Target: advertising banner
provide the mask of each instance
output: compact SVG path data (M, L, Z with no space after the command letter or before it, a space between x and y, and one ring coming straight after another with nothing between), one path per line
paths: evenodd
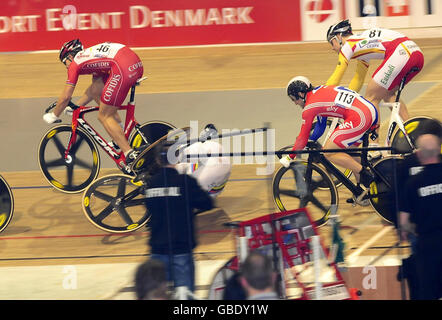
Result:
M64 42L77 37L87 46L106 41L123 43L131 47L152 47L247 43L301 41L300 0L171 0L130 0L124 1L114 0L100 1L78 0L74 1L38 0L9 0L0 2L0 52L19 51L50 50L59 49Z

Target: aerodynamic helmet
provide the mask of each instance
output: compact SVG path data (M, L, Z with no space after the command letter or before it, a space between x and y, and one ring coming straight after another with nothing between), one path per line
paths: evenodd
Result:
M330 42L336 35L341 34L345 35L352 34L352 28L350 23L348 19L347 20L343 20L329 27L328 31L327 32L327 41Z
M292 99L301 99L305 102L306 95L309 91L313 90L313 87L309 79L303 76L296 76L290 80L287 86L287 95ZM303 96L300 96L300 93L303 93Z
M78 52L83 50L83 46L79 39L74 39L63 44L63 45L60 50L59 56L60 62L65 63L67 58L69 54L73 54L75 56Z

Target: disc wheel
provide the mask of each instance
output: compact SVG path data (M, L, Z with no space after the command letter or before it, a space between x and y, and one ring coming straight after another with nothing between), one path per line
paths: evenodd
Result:
M374 164L374 170L384 177L385 181L384 181L377 175L375 181L370 186L370 195L369 199L372 206L380 217L389 223L393 223L396 219L395 193L394 192L394 170L399 164L402 158L398 156L389 156L381 159ZM393 164L395 160L397 164ZM402 186L397 186L398 188Z
M328 173L314 162L309 169L306 161L300 161L297 163L302 164L303 168L302 172L296 171L293 162L288 168L282 167L277 171L273 179L273 198L279 210L283 211L287 211L306 207L317 227L324 225L328 220L333 208L337 211L338 201L338 195L336 187Z
M0 175L0 233L7 227L11 220L13 216L14 208L14 200L13 196L12 191L5 179Z
M136 129L134 130L129 139L130 144L132 148L138 148L146 143L144 140L144 137L150 145L159 139L164 136L171 130L176 129L173 125L169 123L160 121L151 121L142 124L138 127L139 131ZM142 135L138 132L141 131Z
M38 159L40 168L47 181L56 189L66 193L77 193L82 191L94 181L99 174L100 164L100 156L96 145L87 133L78 127L76 130L77 134L76 141L72 146L67 157L64 156L72 133L71 125L59 125L49 130L43 137L40 142L38 150Z
M100 178L92 183L84 192L82 204L84 213L90 222L98 228L111 233L121 233L132 232L142 227L148 222L150 215L145 206L144 187L141 182L134 183L133 176L121 174L114 174Z
M404 122L404 127L413 145L415 145L417 139L422 133L425 129L428 123L434 121L432 118L420 116L411 118ZM392 154L407 154L413 152L413 148L409 144L402 131L401 132L397 127L391 140L391 147L393 147Z

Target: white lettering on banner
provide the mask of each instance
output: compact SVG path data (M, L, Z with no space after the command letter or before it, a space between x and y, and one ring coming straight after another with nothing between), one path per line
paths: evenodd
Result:
M15 32L33 32L37 31L37 24L36 22L37 18L42 17L39 15L27 15L23 16L14 16L10 17L4 16L0 16L0 33Z
M88 13L74 13L64 14L59 12L63 10L61 9L57 8L46 9L46 27L47 31L58 31L75 29L80 30L107 29L111 28L114 29L121 29L121 15L125 14L122 12ZM64 7L64 11L68 12Z
M249 16L254 7L220 8L199 9L171 10L163 10L151 11L147 6L132 6L129 8L130 20L130 28L147 28L150 24L152 28L164 27L197 26L207 25L240 24L249 24L254 23L254 20Z

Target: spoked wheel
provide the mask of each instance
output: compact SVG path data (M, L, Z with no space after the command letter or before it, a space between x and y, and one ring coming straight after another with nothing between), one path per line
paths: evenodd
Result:
M420 116L411 118L404 122L404 126L407 133L414 147L417 139L422 133L426 128L429 123L435 121L429 117ZM409 144L403 133L397 127L391 140L391 146L395 149L391 152L394 154L407 154L412 152L413 148Z
M14 207L14 200L13 195L11 189L5 179L0 175L0 233L7 227L11 220L13 215Z
M338 195L336 187L328 173L316 164L312 163L309 169L305 161L298 161L296 167L294 162L289 168L282 167L277 171L273 179L273 198L279 210L284 211L307 207L317 227L324 225L328 220L331 212L333 208L337 209L338 201Z
M386 221L391 223L396 220L396 212L394 187L394 169L399 165L402 158L398 156L389 156L381 159L374 164L374 170L376 171L385 178L386 182L381 179L378 175L375 181L370 186L370 202L376 213ZM396 186L397 189L402 186Z
M55 188L66 193L77 193L82 191L95 180L99 173L100 165L100 156L96 145L86 132L79 128L76 129L77 135L76 142L73 144L67 157L65 157L65 151L67 147L72 133L72 129L70 125L59 125L49 130L43 137L39 145L38 156L39 163L42 173L50 184Z
M137 128L133 132L129 138L130 145L134 148L137 148L145 144L144 137L150 145L159 139L164 136L171 130L176 129L173 125L169 123L160 121L151 121L142 124ZM141 131L142 135L138 132Z
M150 216L145 206L144 187L141 182L134 182L134 177L122 174L113 174L101 178L93 182L84 192L82 206L85 214L92 224L101 229L113 233L122 233L135 231L145 225L148 221Z

